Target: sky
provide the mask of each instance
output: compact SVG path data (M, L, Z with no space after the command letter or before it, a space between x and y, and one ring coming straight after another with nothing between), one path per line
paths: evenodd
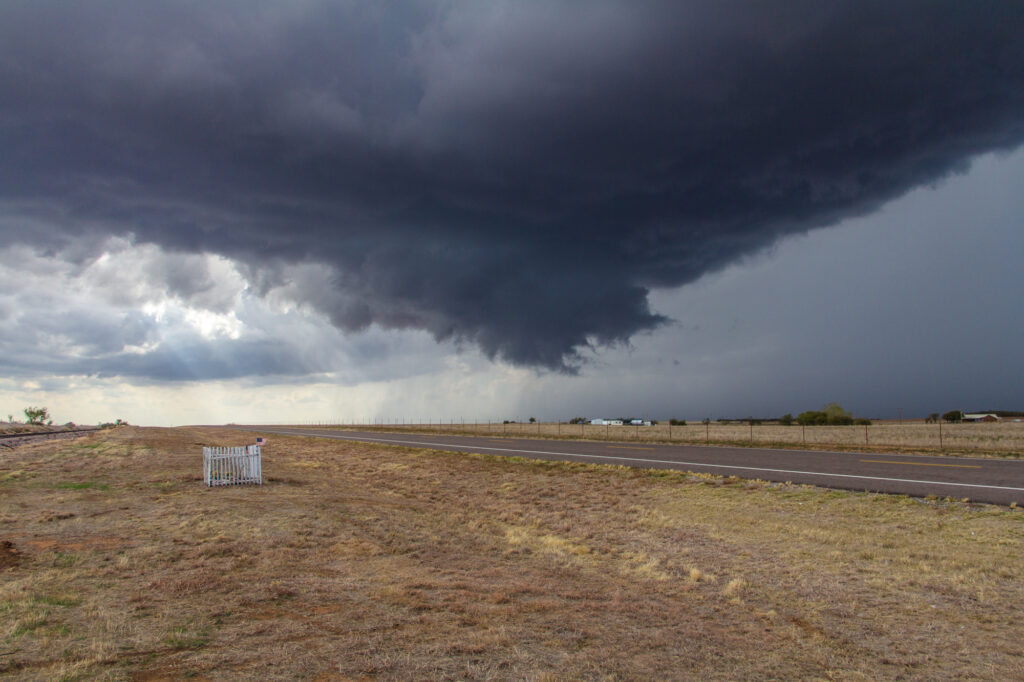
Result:
M1024 169L1024 4L1014 3L898 2L395 2L146 2L63 3L34 0L0 6L0 306L0 419L45 404L57 422L121 419L148 424L645 416L695 419L793 414L836 401L860 416L891 418L957 409L1024 409L1024 318L1020 312Z

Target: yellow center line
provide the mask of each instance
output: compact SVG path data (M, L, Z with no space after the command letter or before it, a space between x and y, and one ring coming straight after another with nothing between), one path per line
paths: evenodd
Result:
M901 461L871 460L862 459L860 462L865 463L876 463L895 464L917 466L951 467L962 468L982 468L981 466L975 465L950 464L930 463L921 463Z
M634 447L626 446L605 446L613 449L623 449L636 450L653 451L655 448Z

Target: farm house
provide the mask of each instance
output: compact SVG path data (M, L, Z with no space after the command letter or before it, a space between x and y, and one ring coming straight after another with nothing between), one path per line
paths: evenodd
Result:
M962 422L998 422L1002 420L996 413L964 413L962 417Z

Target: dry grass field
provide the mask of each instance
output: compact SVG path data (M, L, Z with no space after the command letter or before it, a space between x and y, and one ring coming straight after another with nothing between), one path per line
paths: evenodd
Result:
M588 679L1024 679L1024 511L607 466L536 462L273 435L264 456L263 487L207 489L200 482L201 445L250 443L253 436L227 430L120 428L69 441L53 441L0 450L0 675L24 679Z
M0 422L0 435L8 435L26 433L40 433L64 430L63 426L51 426L5 422Z
M586 425L559 423L461 423L451 422L430 424L338 425L319 424L311 427L348 428L369 430L478 435L500 435L507 437L571 438L575 439L758 446L809 449L848 449L937 454L986 455L1017 458L1024 455L1024 424L1008 421L993 424L979 423L946 424L940 425L921 422L877 422L869 426L824 426L808 427L765 424L751 426L745 423L690 423L685 426L670 426L664 423L649 427Z

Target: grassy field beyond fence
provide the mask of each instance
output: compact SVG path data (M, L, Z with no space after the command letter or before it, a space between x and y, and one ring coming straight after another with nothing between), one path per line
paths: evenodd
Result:
M1017 457L1024 453L1024 422L942 424L877 422L869 426L784 426L776 424L750 425L746 423L689 423L685 427L662 423L652 426L615 426L548 422L528 423L466 423L456 420L426 423L402 423L396 420L385 423L369 424L317 424L313 426L370 430L515 437L570 438L594 440L634 441L805 448L816 449L879 449L966 454L990 454Z

